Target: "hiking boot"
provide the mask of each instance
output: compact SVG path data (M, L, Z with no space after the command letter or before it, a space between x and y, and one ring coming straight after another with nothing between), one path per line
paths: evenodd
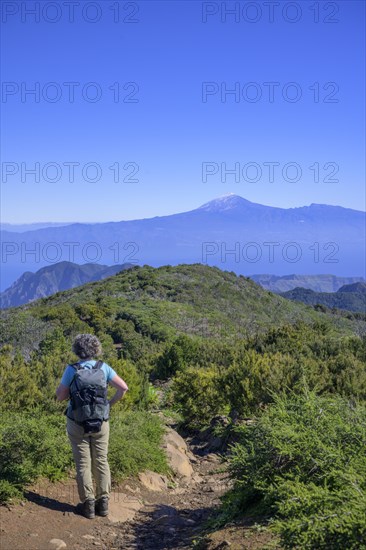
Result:
M95 500L93 499L88 499L83 503L79 503L76 508L77 512L82 515L88 519L92 519L95 518Z
M103 496L96 501L95 507L95 511L97 515L104 517L108 515L108 496Z

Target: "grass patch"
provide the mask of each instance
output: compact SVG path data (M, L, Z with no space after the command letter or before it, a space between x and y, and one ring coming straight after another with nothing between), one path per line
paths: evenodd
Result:
M66 432L66 420L64 416L36 410L32 413L7 413L2 415L2 423L0 429L0 504L21 497L27 484L32 483L42 477L54 482L66 477L74 466L71 448ZM112 475L112 481L119 481L146 469L164 473L168 471L165 455L160 446L164 429L159 418L143 411L120 413L111 419L111 426L109 459Z

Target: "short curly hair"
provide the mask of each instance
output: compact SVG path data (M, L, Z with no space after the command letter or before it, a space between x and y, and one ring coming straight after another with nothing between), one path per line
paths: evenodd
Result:
M72 346L72 351L81 359L88 359L99 356L102 351L102 347L100 342L97 337L91 334L80 334L76 336Z

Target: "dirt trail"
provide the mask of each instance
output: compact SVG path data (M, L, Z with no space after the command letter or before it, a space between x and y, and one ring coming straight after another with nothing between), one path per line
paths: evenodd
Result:
M135 479L128 479L112 492L110 505L111 511L109 518L97 517L92 521L75 514L75 506L78 501L76 483L70 480L64 483L51 484L47 482L41 482L28 489L27 500L20 504L1 508L0 550L89 550L99 548L103 550L158 550L191 549L202 535L207 520L220 503L220 496L228 489L229 481L218 454L212 453L205 455L199 447L190 446L189 453L194 472L191 478L178 479L163 490L157 491L147 489L146 485ZM199 548L208 550L230 548L234 550L264 548L270 537L252 528L254 522L248 518L240 524L230 525L211 536Z
M111 509L121 511L121 522L115 523L108 518L99 518L88 520L75 514L74 505L78 502L76 485L73 481L53 484L41 482L29 488L26 501L20 504L1 508L1 550L42 550L57 549L57 542L51 543L52 539L59 539L59 548L65 548L83 550L100 547L102 549L151 549L158 550L180 548L192 548L193 540L197 538L213 508L219 504L219 497L227 488L227 475L222 473L219 455L211 454L204 457L190 455L194 473L190 480L180 481L159 492L150 490L137 480L127 480L111 495Z
M220 472L220 463L215 455L211 455L207 458L196 460L194 480L185 486L179 486L162 494L157 493L151 494L148 502L145 501L144 507L138 512L133 521L122 528L117 539L117 548L157 550L173 549L177 548L184 549L192 548L193 541L201 534L205 522L212 512L213 508L219 504L219 496L223 494L227 488L227 480L226 475Z

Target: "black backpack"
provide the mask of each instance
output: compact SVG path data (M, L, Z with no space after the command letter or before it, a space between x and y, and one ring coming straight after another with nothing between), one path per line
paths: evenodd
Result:
M109 416L109 403L107 397L107 383L105 375L102 369L103 361L99 361L91 368L83 367L79 362L71 365L75 370L74 376L70 384L70 393L71 415L69 415L75 422L83 426L85 433L92 433L99 432L103 421L108 420Z

